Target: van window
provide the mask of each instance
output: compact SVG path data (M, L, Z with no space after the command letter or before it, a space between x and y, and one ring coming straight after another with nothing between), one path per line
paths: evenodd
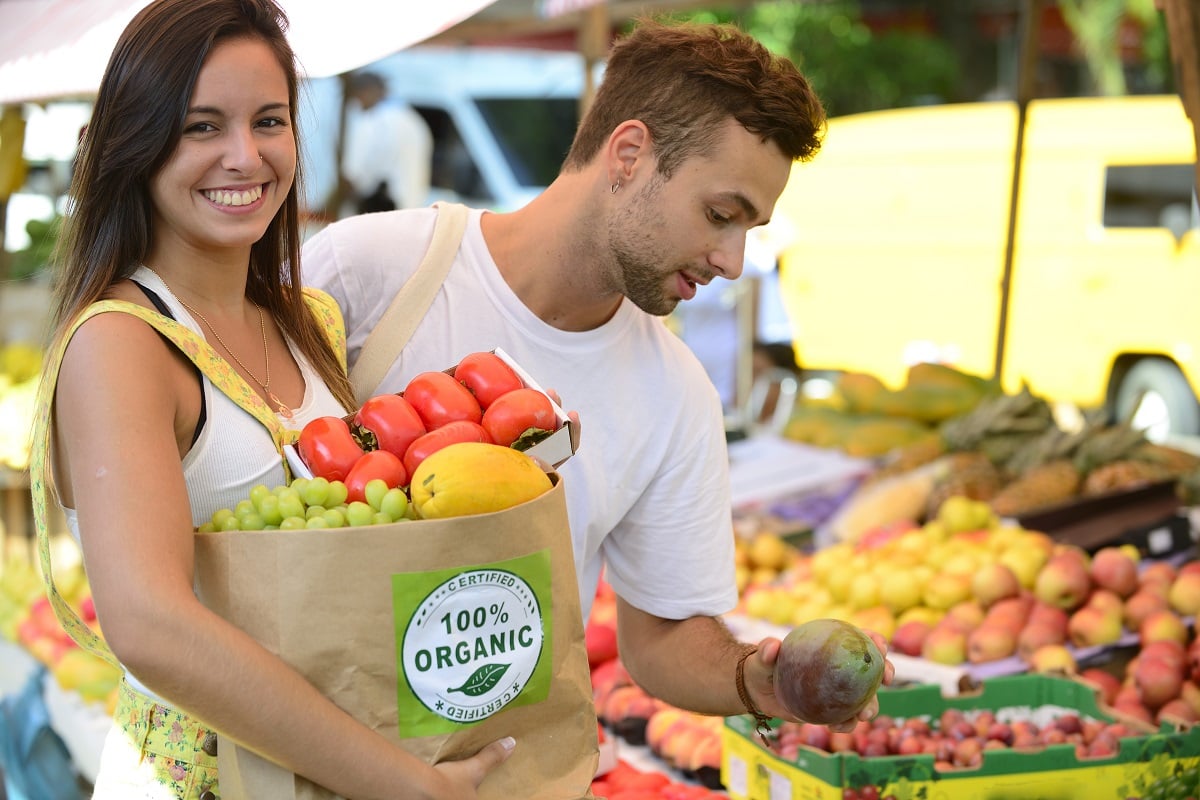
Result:
M1124 166L1109 166L1106 170L1104 221L1105 227L1169 228L1178 239L1189 229L1197 225L1193 203L1194 164L1188 163Z
M443 109L415 104L415 109L422 115L430 129L434 141L431 170L431 188L448 191L461 198L479 199L486 202L492 199L485 185L481 174L469 150L464 143L459 131L449 113Z
M544 187L553 182L570 147L578 121L578 100L571 98L488 98L475 101L484 119L493 132L519 183L526 187Z

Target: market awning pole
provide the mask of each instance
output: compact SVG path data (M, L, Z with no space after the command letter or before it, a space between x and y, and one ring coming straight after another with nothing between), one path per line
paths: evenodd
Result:
M607 57L611 42L611 22L607 3L599 3L584 10L577 34L577 47L584 60L584 88L581 94L579 111L580 119L585 114L591 104L597 89L595 78L595 66L604 61Z
M1021 8L1018 53L1016 96L1018 115L1003 271L1000 288L999 317L993 376L998 383L1002 382L1017 223L1018 201L1022 168L1027 109L1029 103L1035 95L1035 85L1041 18L1042 0L1023 0Z
M1172 60L1175 68L1178 91L1193 127L1197 153L1196 172L1196 190L1200 192L1200 0L1161 0L1161 6L1165 14Z
M12 257L5 248L5 236L7 221L7 209L9 197L18 191L24 184L27 172L27 165L24 158L24 147L26 127L23 106L16 104L7 104L0 108L0 289L2 289L9 276Z

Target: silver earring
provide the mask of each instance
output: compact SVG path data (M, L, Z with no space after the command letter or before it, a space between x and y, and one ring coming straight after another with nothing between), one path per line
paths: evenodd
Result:
M260 164L263 163L263 157L260 153L259 159L260 157Z
M615 194L620 187L621 189L621 182L619 178L614 184L610 185L610 194Z

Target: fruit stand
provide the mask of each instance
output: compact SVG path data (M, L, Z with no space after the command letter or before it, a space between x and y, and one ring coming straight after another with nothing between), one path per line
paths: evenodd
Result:
M983 381L927 365L913 372L911 387L892 391L866 376L848 376L830 399L799 405L782 436L756 435L731 445L736 572L741 602L725 621L743 642L778 637L812 619L840 619L885 636L896 671L894 684L881 690L882 716L850 734L831 736L825 727L775 721L773 735L764 745L749 717L711 718L680 710L646 694L625 672L616 648L615 597L603 582L585 629L594 704L603 743L597 796L683 798L921 797L936 783L946 797L975 797L983 786L1033 787L1040 797L1106 797L1098 787L1120 786L1122 797L1148 797L1151 785L1194 786L1200 759L1200 651L1192 623L1200 606L1200 572L1191 517L1199 459L1184 449L1151 444L1127 428L1056 415L1049 403L1027 392L1004 396ZM114 694L115 672L68 641L51 614L27 547L27 494L13 502L6 559L0 577L0 629L10 666L40 673L42 702L84 785L93 774ZM94 624L86 578L68 556L58 582L80 615ZM377 515L388 493L363 486L361 502ZM291 494L281 489L246 500L258 511L267 494L286 504ZM4 693L11 698L22 687L21 675L5 675ZM23 494L22 471L8 468L14 492ZM307 485L295 484L302 508L314 498ZM207 527L227 531L234 524L222 514ZM928 382L951 384L958 399L929 387Z

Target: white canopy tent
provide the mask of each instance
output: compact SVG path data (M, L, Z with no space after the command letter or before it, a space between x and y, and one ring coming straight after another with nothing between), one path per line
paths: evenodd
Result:
M123 28L149 0L3 0L0 4L0 105L93 97L110 54ZM280 0L290 20L289 36L304 74L309 77L325 77L346 72L441 33L491 4L495 0L439 0L435 3L388 0Z

